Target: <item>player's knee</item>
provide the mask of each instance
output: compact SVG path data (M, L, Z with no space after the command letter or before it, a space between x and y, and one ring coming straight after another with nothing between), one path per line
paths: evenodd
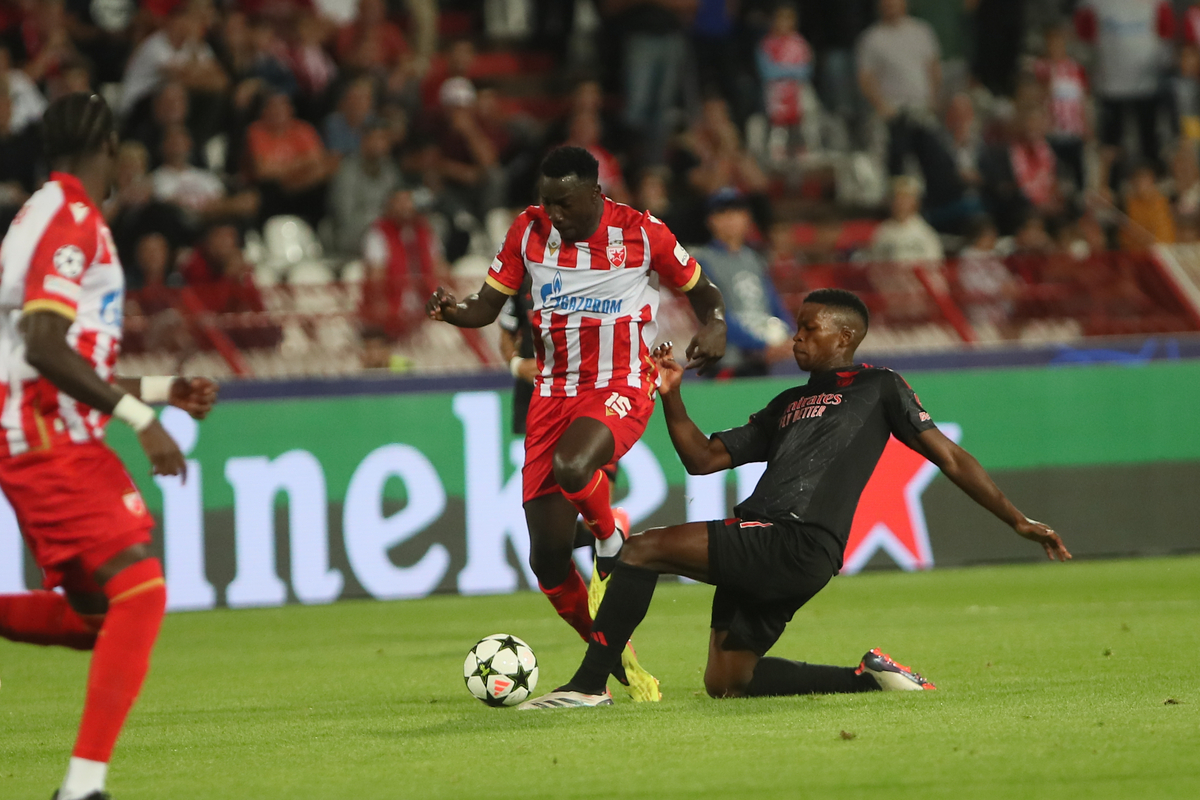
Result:
M746 693L746 685L740 682L731 680L728 675L714 675L706 673L704 681L707 694L714 699L725 699L743 697Z
M529 562L531 569L543 586L552 587L562 582L567 576L570 559L569 551L563 552L556 548L533 546L530 551Z
M644 567L652 560L654 550L653 541L644 534L630 537L622 546L619 555L619 560L631 566Z
M557 451L553 455L553 469L556 482L564 491L572 493L582 491L594 475L595 471L582 457L563 454Z

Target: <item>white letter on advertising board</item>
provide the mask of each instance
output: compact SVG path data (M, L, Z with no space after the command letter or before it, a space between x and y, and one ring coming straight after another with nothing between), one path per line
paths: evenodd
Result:
M392 444L377 448L365 458L354 472L345 498L343 532L347 556L354 574L367 592L377 599L391 599L426 596L436 588L445 575L450 563L450 553L443 544L433 544L415 565L408 567L395 566L387 551L413 538L442 516L446 503L445 491L434 467L420 451L408 445ZM390 516L383 516L381 506L385 486L392 476L403 480L407 502L404 509Z
M15 515L7 499L0 493L0 594L21 593L26 591L24 576L24 545Z
M202 469L199 461L190 458L187 462L187 479L185 483L175 476L155 476L154 480L161 492L163 500L162 519L165 572L168 595L168 610L193 610L214 608L217 594L205 574L204 527L202 492ZM190 454L196 445L199 425L186 412L170 406L161 412L160 421L185 455Z
M326 492L324 473L318 460L308 451L292 450L272 460L262 457L233 458L226 462L225 475L234 490L237 573L227 590L227 602L232 607L276 605L286 602L286 587L277 575L274 542L274 507L276 494L283 490L288 495L291 575L292 587L296 597L303 603L329 603L339 597L343 584L341 571L329 568Z
M521 499L521 445L514 441L510 456L516 469L507 481L503 481L501 407L499 395L493 391L457 394L453 401L453 411L462 423L464 435L467 564L457 577L458 591L464 594L487 594L513 592L519 587L518 573L508 564L506 544L510 540L530 587L538 586L536 579L528 565L529 541Z

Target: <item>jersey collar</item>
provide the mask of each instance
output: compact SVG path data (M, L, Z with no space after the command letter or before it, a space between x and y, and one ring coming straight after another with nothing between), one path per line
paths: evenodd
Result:
M91 199L84 188L79 178L73 174L61 172L50 172L50 180L56 182L62 187L64 194L72 201L79 201L86 202L89 207L95 207Z
M828 383L835 383L864 369L867 365L859 363L830 370L815 371L810 374L807 384L817 386Z

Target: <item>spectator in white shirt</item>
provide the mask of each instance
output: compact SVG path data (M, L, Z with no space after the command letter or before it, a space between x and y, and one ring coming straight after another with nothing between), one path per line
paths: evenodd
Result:
M921 201L920 185L913 177L903 176L892 180L892 216L879 225L872 238L869 251L871 262L869 273L870 280L887 302L889 317L894 319L927 318L932 310L927 290L916 274L920 269L936 288L944 288L945 282L941 270L945 252L937 233L918 213Z
M941 89L941 53L934 31L928 23L908 15L906 0L879 0L879 22L866 30L859 39L856 50L859 84L863 94L880 118L887 123L889 137L887 164L889 175L904 175L906 159L911 155L918 161L925 181L927 203L932 209L950 206L962 200L964 189L953 159L941 139L935 105Z
M233 217L251 219L257 211L258 202L256 194L250 191L229 195L223 182L215 173L192 165L189 161L192 153L193 141L186 127L177 124L171 126L165 131L161 147L163 164L151 174L154 195L157 199L180 207L199 221Z
M228 79L205 40L203 18L186 3L180 3L172 12L164 28L146 38L134 51L126 68L119 110L122 116L127 117L166 80L177 80L192 92L220 92L226 88Z

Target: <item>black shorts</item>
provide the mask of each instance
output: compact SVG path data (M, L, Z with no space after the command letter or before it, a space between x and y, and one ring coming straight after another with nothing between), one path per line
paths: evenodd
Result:
M735 519L708 522L709 579L716 587L713 602L711 627L717 631L728 631L723 648L727 650L750 650L762 657L775 643L796 611L822 589L838 571L820 538L827 535L799 523Z

